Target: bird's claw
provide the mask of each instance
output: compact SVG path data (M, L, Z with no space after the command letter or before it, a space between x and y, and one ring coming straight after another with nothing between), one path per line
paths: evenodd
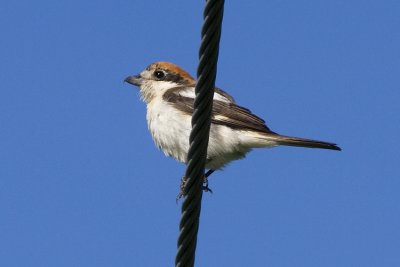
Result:
M180 190L176 198L176 203L180 199L185 195L185 189L187 181L187 179L184 175L181 179ZM203 177L203 181L202 188L203 192L208 192L213 193L212 189L210 187L209 189L208 177L206 176Z
M206 176L204 176L203 181L202 189L204 192L208 192L213 193L213 191L212 191L210 187L209 189L208 177Z
M176 202L178 202L178 200L184 196L184 192L187 181L187 179L184 175L181 179L180 190L176 198Z

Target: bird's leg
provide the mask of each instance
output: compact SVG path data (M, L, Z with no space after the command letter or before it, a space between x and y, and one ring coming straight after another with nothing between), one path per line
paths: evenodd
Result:
M216 171L211 169L209 170L205 173L205 179L206 179L214 172Z
M209 188L208 177L216 170L209 169L211 170L208 170L205 174L203 179L203 183L202 188L204 192L208 192L213 193L213 191Z
M204 192L208 192L213 193L208 184L208 177L216 170L211 170L210 168L205 174L203 178L203 181L202 188ZM181 180L180 189L176 200L178 200L183 197L185 193L185 189L187 181L187 177L186 176L182 176Z

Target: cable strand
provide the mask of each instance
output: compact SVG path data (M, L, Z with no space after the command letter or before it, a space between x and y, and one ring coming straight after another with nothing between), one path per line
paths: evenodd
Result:
M188 152L187 165L185 176L187 178L184 190L184 200L182 204L182 214L179 228L180 230L177 245L178 248L175 262L175 266L179 267L194 266L200 215L201 209L201 203L203 191L202 188L204 176L211 119L211 114L217 68L217 65L223 15L224 0L207 0L205 6L203 15L204 19L201 35L201 45L199 51L199 62L197 72L197 82L195 90L194 111L192 117L192 130L189 139L190 147Z

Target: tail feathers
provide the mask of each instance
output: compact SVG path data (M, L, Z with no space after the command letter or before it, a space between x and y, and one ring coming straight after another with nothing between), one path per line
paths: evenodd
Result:
M270 135L265 139L268 139L275 142L279 145L292 146L300 147L315 148L328 149L341 151L341 148L336 145L336 144L328 142L321 141L302 138L295 137L283 136L278 134Z

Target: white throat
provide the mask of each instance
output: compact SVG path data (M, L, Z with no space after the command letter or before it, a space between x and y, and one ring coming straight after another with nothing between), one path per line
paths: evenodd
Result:
M178 84L168 81L145 81L140 87L140 91L142 100L147 103L149 103L157 96L163 95L164 92L169 89L172 88L179 86Z

